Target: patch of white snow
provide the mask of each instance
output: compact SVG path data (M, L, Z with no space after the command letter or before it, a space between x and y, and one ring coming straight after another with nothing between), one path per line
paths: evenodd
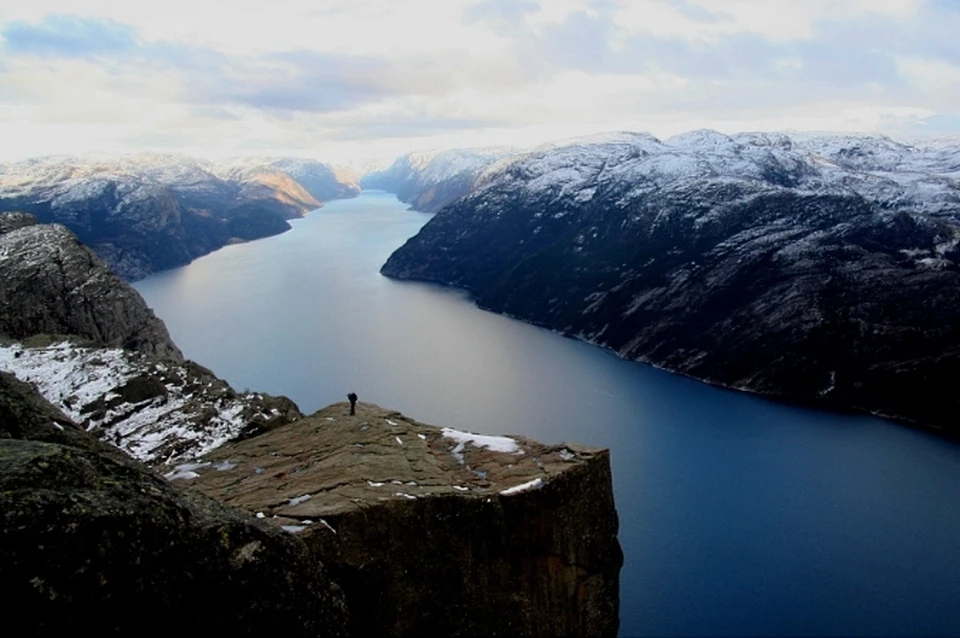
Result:
M519 454L523 454L515 440L509 437L473 434L443 427L442 432L443 437L457 441L457 445L451 450L451 454L462 464L464 463L463 453L466 445L471 444L478 447L486 448L495 452Z
M532 480L507 489L500 491L500 494L506 496L517 494L526 491L540 489L544 484L542 479L538 478Z
M280 527L283 529L283 530L294 534L303 532L308 526L302 525L284 525Z

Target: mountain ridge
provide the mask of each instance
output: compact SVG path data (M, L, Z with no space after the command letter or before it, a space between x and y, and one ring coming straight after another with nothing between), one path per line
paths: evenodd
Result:
M359 189L354 183L342 180L331 167L313 160L286 158L265 159L254 158L239 162L217 163L176 155L140 154L105 158L47 157L0 165L0 212L26 212L34 214L42 223L64 223L126 280L137 280L155 272L179 266L230 243L252 240L284 232L290 228L287 220L297 218L322 205L319 198L354 197Z
M960 366L960 250L960 189L955 178L960 151L957 147L917 148L882 138L833 136L800 141L778 134L725 135L701 130L661 141L646 134L622 134L531 151L486 172L472 192L443 209L382 266L383 275L452 285L467 290L481 306L604 346L622 355L720 385L790 399L864 410L937 428L955 428L949 379Z

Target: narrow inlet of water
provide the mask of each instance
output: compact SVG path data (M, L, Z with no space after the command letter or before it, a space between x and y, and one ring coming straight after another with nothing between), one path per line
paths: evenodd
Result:
M385 193L365 192L359 198L334 202L296 222L292 231L264 240L233 246L135 284L185 353L235 386L291 396L306 413L345 397L348 392L429 423L486 433L522 434L548 443L571 441L610 448L625 561L621 577L621 634L626 635L960 635L960 508L960 446L877 418L835 414L785 405L713 387L618 358L595 347L476 308L462 294L429 285L391 281L377 274L387 257L428 220Z

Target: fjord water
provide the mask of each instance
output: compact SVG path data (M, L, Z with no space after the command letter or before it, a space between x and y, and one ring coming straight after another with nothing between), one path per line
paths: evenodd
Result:
M572 441L610 448L625 564L621 576L621 634L626 635L877 635L960 634L960 445L872 417L833 414L785 405L712 387L618 358L595 347L477 308L460 293L429 285L391 281L377 274L385 259L428 220L387 194L367 191L357 199L334 202L294 223L292 232L228 248L135 285L162 319L183 352L235 385L290 396L308 413L350 393L429 423L485 433L517 433L549 443Z

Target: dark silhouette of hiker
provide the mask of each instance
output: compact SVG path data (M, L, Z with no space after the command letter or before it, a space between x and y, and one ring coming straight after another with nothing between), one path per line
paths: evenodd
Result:
M347 396L350 403L350 415L356 415L355 409L358 398L356 393L351 392Z

